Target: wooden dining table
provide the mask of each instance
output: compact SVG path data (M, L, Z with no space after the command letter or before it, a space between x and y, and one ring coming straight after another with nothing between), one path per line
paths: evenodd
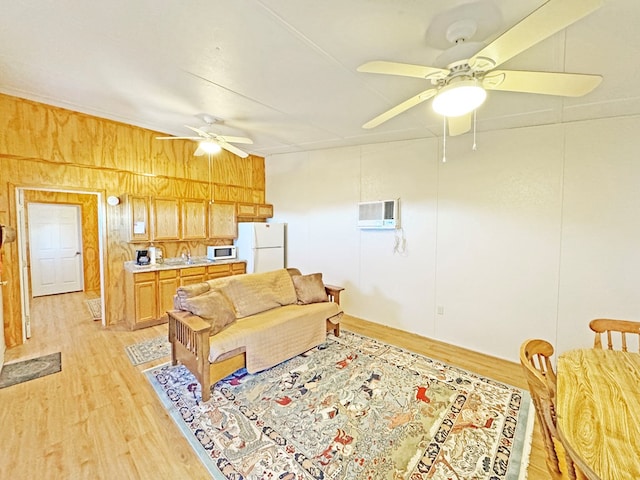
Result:
M557 425L559 434L579 458L578 464L584 464L589 477L605 480L640 479L640 354L635 353L588 348L569 351L558 356L557 373Z

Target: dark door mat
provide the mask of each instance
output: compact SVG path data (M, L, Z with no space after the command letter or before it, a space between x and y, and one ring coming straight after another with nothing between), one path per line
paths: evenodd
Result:
M4 388L61 371L61 353L58 352L22 361L18 361L13 363L5 364L0 374L0 388Z

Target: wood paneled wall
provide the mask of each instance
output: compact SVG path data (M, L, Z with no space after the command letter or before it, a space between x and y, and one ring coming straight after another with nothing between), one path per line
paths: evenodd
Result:
M106 213L104 229L105 297L108 325L124 321L124 285L123 262L133 259L137 245L127 243L127 217L123 203L115 207L107 206L105 200L110 194L122 198L128 194L182 198L199 198L252 203L265 203L264 158L255 156L243 159L225 151L212 157L210 173L208 157L194 157L195 143L188 141L157 141L157 132L5 95L0 95L0 224L17 225L15 198L16 188L55 188L102 194L102 207ZM22 332L17 248L17 242L4 245L0 253L0 260L3 265L3 279L9 282L4 288L4 323L6 343L10 347L22 343ZM175 242L163 244L166 256L176 256L183 248L190 248L192 255L205 255L207 242Z

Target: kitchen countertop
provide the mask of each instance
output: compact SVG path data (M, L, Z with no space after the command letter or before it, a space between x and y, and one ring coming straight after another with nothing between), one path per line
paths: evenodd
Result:
M180 269L203 266L217 265L235 263L246 263L246 261L238 259L216 260L211 260L206 257L192 257L191 261L188 263L180 257L176 258L170 258L164 259L163 263L158 263L151 265L137 265L135 261L130 261L124 262L124 266L125 270L133 273L150 271L169 270Z

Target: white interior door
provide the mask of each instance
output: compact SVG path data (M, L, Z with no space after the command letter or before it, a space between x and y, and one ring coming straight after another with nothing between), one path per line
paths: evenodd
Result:
M29 203L28 208L28 222L32 293L34 297L54 294L65 293L83 290L83 280L80 206L74 205L52 204Z

